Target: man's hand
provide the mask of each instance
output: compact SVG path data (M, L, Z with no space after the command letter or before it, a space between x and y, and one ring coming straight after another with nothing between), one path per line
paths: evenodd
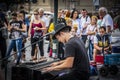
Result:
M35 27L35 28L33 29L37 31L41 29L37 27Z
M13 27L14 30L19 30L19 28L17 27Z
M99 47L99 51L102 51L102 49L103 48Z
M49 65L53 67L58 65L59 63L60 62L55 62Z
M27 39L28 40L30 41L31 37L29 35Z
M29 33L27 39L28 40L30 41L31 37L31 35Z
M54 70L54 67L48 67L46 68L45 68L41 71L45 72L49 72Z

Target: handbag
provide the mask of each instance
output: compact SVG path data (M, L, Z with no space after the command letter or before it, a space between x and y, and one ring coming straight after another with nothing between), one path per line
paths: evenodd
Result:
M21 34L23 38L27 38L28 37L27 32L21 32Z
M85 44L85 48L88 48L90 43L90 38L85 37L87 38ZM94 27L92 31L94 31L96 27Z
M46 37L46 41L47 39L49 42L50 38L50 35L47 35Z
M41 32L35 31L33 38L36 38L37 39L41 37L43 33Z
M89 46L89 42L90 42L88 38L85 43L85 48L88 48Z

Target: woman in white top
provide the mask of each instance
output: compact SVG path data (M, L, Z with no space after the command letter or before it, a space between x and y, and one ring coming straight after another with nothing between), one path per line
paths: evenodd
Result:
M102 16L99 16L99 20L98 18L97 23L98 33L99 31L99 27L100 29L103 18Z
M91 21L90 25L88 25L87 29L87 33L88 37L87 37L89 41L89 47L88 45L89 51L89 56L91 61L93 59L92 54L93 56L93 43L94 37L97 32L97 19L99 19L95 16L93 16L91 17Z
M77 10L73 10L71 14L72 24L72 28L77 28L77 30L76 35L79 36L80 36L81 28L80 23L80 19L78 17L78 11Z

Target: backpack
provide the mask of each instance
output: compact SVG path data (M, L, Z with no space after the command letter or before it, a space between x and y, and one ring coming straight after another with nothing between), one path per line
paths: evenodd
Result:
M108 47L110 43L109 35L107 34L106 34L103 36L101 37L98 33L96 36L98 40L98 46L101 47ZM105 39L105 43L103 43L103 39Z
M58 18L57 23L64 23L66 26L66 20L63 18Z
M87 22L88 16L87 14L86 18L86 22ZM81 15L80 20L82 17Z

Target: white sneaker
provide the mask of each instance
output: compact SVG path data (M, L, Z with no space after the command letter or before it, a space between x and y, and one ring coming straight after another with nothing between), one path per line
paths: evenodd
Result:
M17 60L14 60L15 65L17 62Z
M25 61L23 60L19 61L22 63L25 63Z

